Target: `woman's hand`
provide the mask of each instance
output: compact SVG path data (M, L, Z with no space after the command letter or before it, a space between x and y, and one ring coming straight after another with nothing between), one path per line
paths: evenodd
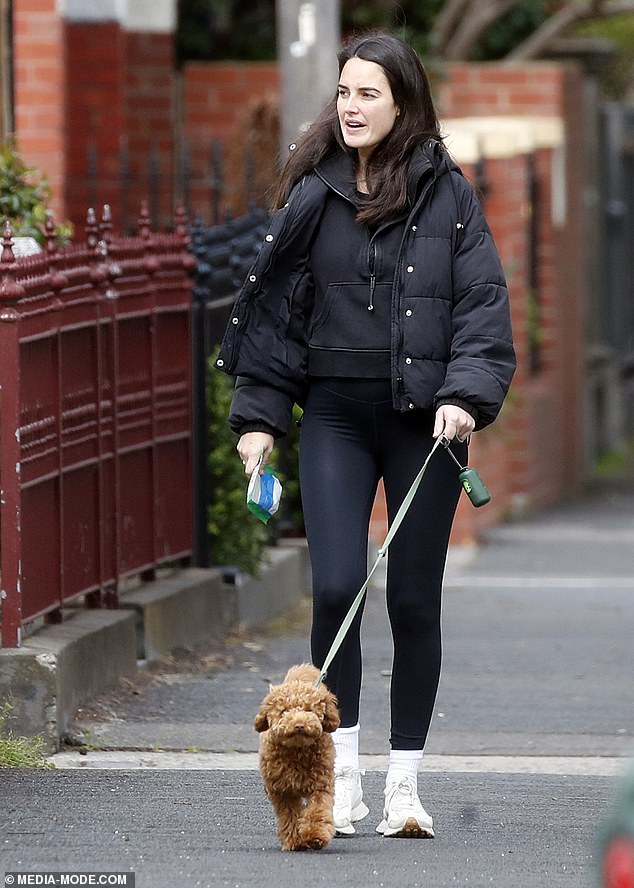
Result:
M443 434L450 440L456 439L459 442L464 442L473 431L475 424L474 418L468 413L460 407L453 405L443 405L436 411L433 437L436 438Z
M262 472L274 447L274 439L272 435L264 432L247 432L241 436L237 444L237 450L244 465L244 470L246 475L250 476L256 467L262 455L263 457L260 472Z

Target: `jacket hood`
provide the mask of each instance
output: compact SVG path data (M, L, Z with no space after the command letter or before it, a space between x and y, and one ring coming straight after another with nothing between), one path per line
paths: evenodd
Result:
M408 172L408 201L410 206L414 205L424 179L431 174L436 178L454 169L459 172L459 168L450 158L442 143L436 140L429 140L416 148L411 159ZM316 174L328 185L356 205L360 203L359 193L356 188L356 172L353 154L340 149L319 162L315 169Z

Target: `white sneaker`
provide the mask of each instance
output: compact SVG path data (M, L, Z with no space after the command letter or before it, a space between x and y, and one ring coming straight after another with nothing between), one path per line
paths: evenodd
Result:
M385 796L384 817L380 824L376 827L376 831L387 837L420 838L434 838L433 818L425 811L418 796L415 782L404 778L400 782L392 784L385 789Z
M365 772L349 767L335 768L335 783L333 813L334 826L337 834L344 835L351 835L355 833L353 822L357 822L367 816L369 811L362 798L361 775Z

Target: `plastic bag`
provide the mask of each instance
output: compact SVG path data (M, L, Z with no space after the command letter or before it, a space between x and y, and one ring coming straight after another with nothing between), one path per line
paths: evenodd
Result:
M282 485L274 470L270 466L265 467L264 472L260 474L263 457L262 456L251 476L247 487L246 500L248 509L260 520L265 524L278 511L282 493Z

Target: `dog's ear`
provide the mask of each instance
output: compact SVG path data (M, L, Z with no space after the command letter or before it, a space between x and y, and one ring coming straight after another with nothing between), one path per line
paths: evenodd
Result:
M339 726L340 724L340 717L337 706L337 699L330 691L326 698L326 708L322 726L324 731L333 733Z
M261 708L257 714L254 721L254 727L256 732L260 733L268 730L269 726L268 718L265 709Z

